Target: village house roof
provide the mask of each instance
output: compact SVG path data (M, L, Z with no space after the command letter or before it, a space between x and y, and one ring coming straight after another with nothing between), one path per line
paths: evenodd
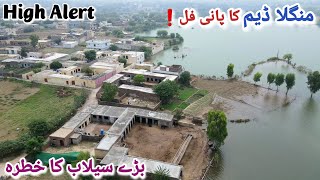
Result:
M123 73L136 74L134 75L140 74L146 76L152 76L161 78L165 80L169 80L173 81L177 79L179 77L175 75L163 74L151 72L148 71L143 69L128 69L121 72Z
M61 128L59 129L50 135L50 137L55 138L64 138L68 136L72 133L73 133L73 129L63 128Z
M131 85L123 84L119 86L119 88L124 89L138 91L150 94L155 94L153 90L153 89L145 87Z
M85 107L74 116L66 123L63 126L63 128L66 128L74 130L76 128L82 124L90 115L95 109L98 106L94 105L90 105Z

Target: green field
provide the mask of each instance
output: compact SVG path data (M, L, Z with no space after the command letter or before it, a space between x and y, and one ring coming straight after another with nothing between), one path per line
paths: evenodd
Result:
M0 132L0 141L14 139L20 134L27 132L27 125L34 120L43 119L47 121L53 125L62 118L63 119L70 116L71 113L75 111L76 107L75 108L74 98L81 95L81 90L68 88L62 90L68 92L68 96L64 97L60 97L57 92L63 88L54 86L36 84L31 87L31 83L16 81L0 81L0 88L1 92L0 97L1 101L0 116L0 121L1 125Z
M186 88L179 89L177 97L169 103L161 106L163 109L173 111L176 109L184 109L190 105L193 102L199 99L208 93L208 92L204 90L200 90L190 87Z

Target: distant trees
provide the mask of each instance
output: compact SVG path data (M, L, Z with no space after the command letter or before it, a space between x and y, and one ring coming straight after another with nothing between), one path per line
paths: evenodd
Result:
M119 63L123 63L125 67L127 64L127 59L123 57L120 57L118 60Z
M36 35L32 35L28 38L30 38L32 47L35 48L37 45L39 40L39 36Z
M24 47L22 47L20 52L20 56L24 58L27 57L27 53L28 53L27 49Z
M185 86L190 86L191 75L189 71L185 71L181 73L179 79L179 83Z
M35 30L33 27L29 26L25 27L23 30L23 32L26 33L34 32Z
M60 68L62 68L62 64L58 61L54 61L49 65L50 67L50 69L56 70Z
M156 170L152 173L152 179L157 180L168 180L170 179L169 176L170 171L164 167L158 166Z
M308 87L311 93L311 98L313 97L313 93L314 94L318 91L320 90L320 75L319 71L315 71L313 72L307 75L309 76L307 76L308 82L307 80Z
M61 37L57 37L53 39L53 42L57 44L58 45L60 45L62 41Z
M215 146L216 147L218 148L225 143L223 142L228 135L227 128L227 119L225 113L222 111L209 111L207 116L208 120L207 133L209 140L213 142Z
M284 82L284 78L285 78L284 74L280 73L279 72L276 76L275 81L275 85L276 83L277 88L276 92L278 92L278 87L282 85Z
M122 30L117 29L112 31L112 35L118 38L123 38L124 36L124 34Z
M260 81L261 77L262 77L262 73L258 72L254 75L253 79L255 83L255 84Z
M114 44L110 45L109 49L112 51L117 51L118 49L119 48L115 45Z
M141 85L141 82L142 84L145 80L145 77L143 75L139 74L138 74L134 76L133 79L134 83L137 85Z
M162 65L162 62L158 62L157 65L158 66Z
M146 59L150 59L152 55L152 49L150 47L142 46L140 47L140 51L144 52L145 56Z
M86 58L88 62L90 62L94 60L96 60L96 51L94 50L89 50L84 52L85 58Z
M270 85L274 83L276 76L275 74L271 73L269 73L267 77L267 81L269 85L268 88L269 89L270 89Z
M290 54L285 54L283 57L283 59L287 60L287 63L290 64L291 64L291 60L293 57L293 55L289 53Z
M172 38L172 39L176 37L175 33L170 33L170 38Z
M287 95L289 90L292 89L292 88L295 84L295 74L291 73L290 73L286 75L285 80L287 91L286 90L286 95Z
M168 31L164 30L159 30L158 29L157 34L158 37L162 37L163 38L168 36Z
M153 90L160 98L164 104L168 103L178 92L178 86L175 81L165 80L167 81L163 81L159 84L155 86L154 86Z
M102 88L103 90L101 98L102 102L103 101L111 102L114 98L118 91L118 87L116 85L109 83L105 83Z
M227 74L228 78L232 78L234 73L234 64L232 64L230 63L227 67Z

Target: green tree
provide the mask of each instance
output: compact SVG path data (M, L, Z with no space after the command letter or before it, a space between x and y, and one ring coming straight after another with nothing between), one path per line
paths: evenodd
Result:
M40 152L41 152L44 140L42 139L44 138L35 137L31 137L33 138L28 139L25 144L26 152L30 154L34 155Z
M84 52L85 58L86 58L88 62L90 62L94 60L96 60L96 51L94 50L89 50Z
M270 89L270 85L273 83L274 83L276 76L275 74L271 73L269 73L267 77L267 81L269 85L268 88L269 89Z
M145 81L145 77L143 76L144 75L138 74L134 76L133 80L135 84L139 85Z
M209 111L208 114L208 122L207 133L209 140L213 142L215 146L215 147L219 148L220 146L224 144L224 141L228 135L227 128L227 119L225 113L222 111Z
M61 45L60 44L62 41L61 37L57 37L55 38L54 38L53 42L57 44L57 45Z
M102 97L101 95L101 100L104 101L111 102L114 98L118 91L118 87L116 85L109 83L105 83L102 88L103 88Z
M319 71L315 71L313 72L308 74L307 78L308 82L307 80L308 87L311 93L311 99L315 93L320 90L320 75Z
M170 36L170 38L174 39L175 37L175 33L171 33Z
M170 179L169 176L170 171L164 167L158 166L156 170L153 172L152 179L155 180L168 180Z
M164 104L168 103L178 92L178 86L175 81L166 80L155 86L154 87L153 89L154 91L160 98Z
M255 83L255 84L260 81L261 77L262 77L262 73L258 72L254 75L253 79Z
M47 121L43 120L36 120L32 121L32 122L28 124L29 132L30 130L31 135L36 136L43 136L47 135L47 134L50 130L51 129Z
M286 75L285 80L287 91L286 90L286 95L287 95L289 90L292 89L292 88L295 84L295 74L291 73L290 73Z
M179 83L186 86L190 86L191 75L189 71L185 71L181 73L179 79Z
M118 49L119 48L115 45L114 44L110 45L109 49L112 51L117 51Z
M123 63L125 67L127 64L127 59L123 57L120 57L118 60L119 63Z
M291 54L285 54L283 57L283 59L287 60L287 63L290 64L291 62L292 57L293 59L293 55Z
M62 68L62 64L58 61L53 61L50 65L50 69L56 70L60 68Z
M123 38L124 36L124 34L122 30L117 29L112 31L112 35L118 38Z
M234 73L234 64L229 64L227 68L227 74L228 78L232 78Z
M87 76L91 76L95 73L94 72L89 66L86 66L82 68L81 71L81 72L86 74Z
M32 47L35 48L37 45L39 40L39 36L35 35L31 35L30 38Z
M162 37L163 38L168 36L168 31L164 30L159 30L158 29L157 34L158 37Z
M277 93L278 91L278 87L282 85L284 82L284 78L285 78L284 74L280 73L279 72L276 76L275 81L275 83L277 87Z
M152 55L152 49L150 47L142 46L140 47L140 51L144 52L145 56L145 59L150 59Z
M27 57L27 53L28 53L27 49L24 47L22 47L20 52L20 56L24 58Z
M161 63L163 62L158 62L157 65L158 66L164 65Z

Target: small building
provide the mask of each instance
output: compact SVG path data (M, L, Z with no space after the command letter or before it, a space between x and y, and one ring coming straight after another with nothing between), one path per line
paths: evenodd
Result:
M90 41L86 41L87 46L85 46L89 49L104 50L110 49L109 48L110 44L110 40L88 40Z
M65 48L69 49L70 48L75 48L78 44L78 42L76 41L63 41L62 43L62 47Z
M10 46L12 47L8 46L10 47L0 48L0 54L19 54L20 50L21 52L21 47L17 46Z
M71 144L71 140L70 137L71 137L73 133L73 129L63 128L61 128L59 129L49 136L51 144L55 145L56 146L69 146Z
M118 87L118 94L120 97L124 95L137 98L148 101L159 102L160 100L159 96L154 92L152 88L143 87L139 86L129 85L123 84Z

